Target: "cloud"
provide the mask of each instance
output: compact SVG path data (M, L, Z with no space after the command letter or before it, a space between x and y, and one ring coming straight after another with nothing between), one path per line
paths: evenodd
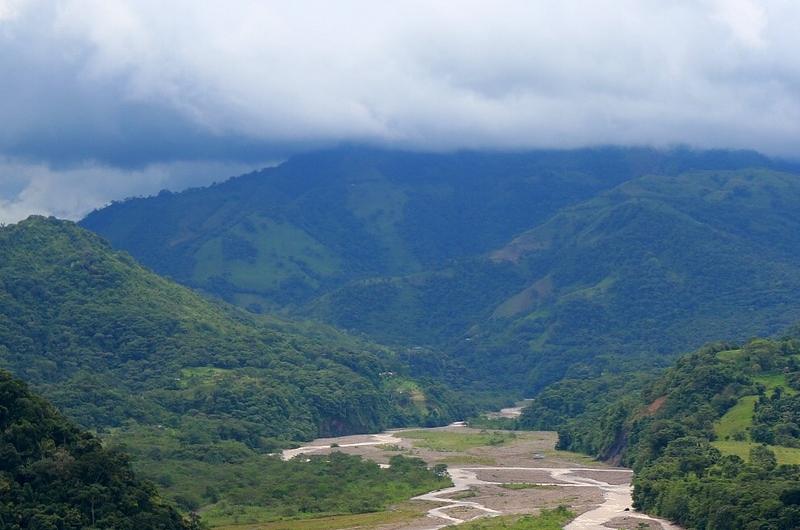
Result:
M715 18L728 26L734 35L744 43L752 47L761 47L765 46L764 33L767 23L767 18L763 7L753 0L715 0L714 4L715 10Z
M250 165L308 147L346 141L420 149L570 147L592 144L689 144L700 147L755 148L774 155L795 157L800 150L800 32L800 4L786 0L677 0L669 3L655 0L448 1L412 0L403 2L323 1L271 2L232 0L226 2L131 0L0 0L0 153L54 173L93 164L114 168L116 178L140 180L148 167L201 160Z
M13 223L32 214L51 215L61 218L77 220L94 209L114 200L136 195L154 194L164 189L181 189L192 186L206 185L259 168L275 164L267 161L254 165L218 162L206 160L152 164L140 169L127 169L92 163L55 170L44 164L34 164L16 160L0 159L0 223Z

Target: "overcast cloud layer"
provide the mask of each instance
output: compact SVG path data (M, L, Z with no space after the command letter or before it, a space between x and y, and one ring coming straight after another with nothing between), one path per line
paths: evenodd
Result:
M623 0L330 2L87 0L0 0L0 221L13 221L35 211L74 218L112 199L208 182L261 165L293 151L345 141L419 149L565 147L599 144L688 144L700 147L754 148L769 154L797 158L800 147L800 3L792 0L627 1Z

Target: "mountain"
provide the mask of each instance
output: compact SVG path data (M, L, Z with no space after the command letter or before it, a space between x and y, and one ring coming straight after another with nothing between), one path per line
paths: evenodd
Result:
M263 454L296 440L410 423L434 424L476 411L474 397L538 393L518 425L560 430L559 446L627 463L636 469L636 506L696 528L744 528L763 520L775 528L795 528L800 521L800 468L776 466L800 460L800 423L795 396L800 348L796 340L744 340L756 335L777 335L800 319L800 177L790 168L751 153L602 149L567 152L430 155L347 149L296 157L282 165L207 188L118 203L90 215L82 224L110 238L114 246L128 249L154 269L195 288L249 308L250 313L205 297L151 273L92 233L71 223L37 217L0 231L0 364L26 379L79 422L100 431L111 446L127 444L144 476L154 479L186 510L202 507L222 518L254 497L264 476L303 480L319 468L342 466L379 482L378 471L356 461L319 461L295 468ZM743 344L707 347L681 359L673 369L658 372L679 354L720 336ZM262 314L273 309L334 324L350 336L314 322L291 322ZM263 493L260 507L276 517L278 487ZM365 337L393 346L393 351L368 342Z
M616 389L609 395L590 392L603 384L597 380L588 383L589 392L576 400L573 391L581 381L563 381L535 399L519 421L524 428L538 428L558 417L559 448L588 452L597 456L615 458L634 468L634 503L639 509L672 519L687 528L718 530L734 528L760 528L791 529L800 525L800 340L789 338L777 340L753 339L742 344L716 343L681 357L674 366L658 376L647 376L630 382L605 380ZM564 409L564 403L572 403L572 410Z
M112 528L121 529L186 529L195 527L159 498L153 485L139 480L133 473L125 454L103 448L97 437L78 429L41 397L31 392L26 385L0 369L0 526L10 529L34 528L51 529Z
M320 297L310 306L313 314L346 329L361 331L384 342L414 341L419 344L442 345L465 365L476 367L474 379L534 391L559 378L611 370L618 372L666 363L671 356L722 336L737 339L780 332L800 318L800 199L800 176L768 170L692 171L672 176L645 176L627 181L588 200L562 209L542 223L485 254L458 261L438 270L396 277L356 281Z
M114 445L124 444L136 458L135 467L163 486L188 510L203 502L195 488L215 483L241 487L235 479L222 478L221 462L225 473L241 476L264 454L291 443L320 436L379 431L388 427L415 424L434 425L462 417L474 410L467 399L456 398L440 383L410 379L402 363L390 350L347 336L319 324L290 322L253 315L222 303L214 303L141 267L129 255L113 250L102 238L69 222L35 217L0 229L0 365L26 381L80 425L95 430ZM177 499L178 492L187 491L194 496ZM225 495L221 488L208 499Z
M207 188L118 203L89 215L82 223L155 268L183 282L253 309L275 306L408 351L405 358L415 374L426 373L472 390L506 389L527 394L563 377L666 365L675 355L722 336L734 339L777 333L800 318L800 213L800 176L775 169L792 167L746 152L606 148L572 151L430 155L349 149L298 156L283 165ZM261 228L281 225L282 234Z
M451 154L427 154L350 148L294 156L279 166L236 178L214 186L119 202L89 214L80 224L108 239L115 248L123 249L157 272L255 311L281 307L296 307L348 282L372 277L402 275L439 268L451 261L488 252L523 231L547 219L561 207L577 203L633 177L651 173L672 174L691 168L737 168L775 164L758 154L747 152L673 150L664 152L645 148L617 148L509 153L464 152Z
M244 313L209 301L140 267L129 256L112 250L101 238L71 223L39 217L0 230L0 363L35 386L81 424L93 428L119 426L129 419L148 424L168 423L177 427L188 412L194 425L208 421L210 430L225 430L224 438L240 438L250 445L269 444L270 439L306 439L320 435L373 431L403 421L403 414L385 388L390 384L382 374L396 369L389 352L320 327L300 331L300 325L258 320Z

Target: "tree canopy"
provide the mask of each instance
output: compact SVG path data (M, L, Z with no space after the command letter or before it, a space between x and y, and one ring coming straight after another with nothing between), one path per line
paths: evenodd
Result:
M144 528L169 530L188 529L192 526L159 497L154 486L137 478L132 471L127 457L124 453L104 448L96 437L81 430L67 420L42 398L32 393L25 384L4 370L0 370L0 527L11 530L31 528L49 530L96 528L137 530Z

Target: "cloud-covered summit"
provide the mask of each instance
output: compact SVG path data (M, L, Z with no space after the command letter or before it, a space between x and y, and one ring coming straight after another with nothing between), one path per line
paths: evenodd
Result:
M71 171L70 185L95 193L100 168L112 168L107 175L123 183L102 188L127 194L153 191L152 167L162 168L158 186L176 186L169 176L171 164L226 164L250 168L292 151L344 141L370 143L416 149L567 147L595 144L688 144L700 147L752 148L791 158L800 150L800 33L800 4L788 1L721 0L717 1L554 1L262 2L238 0L223 2L124 0L0 0L0 157L0 194L11 180L41 168L55 175ZM22 194L5 194L7 204L23 205ZM48 186L56 190L59 179L50 177Z

